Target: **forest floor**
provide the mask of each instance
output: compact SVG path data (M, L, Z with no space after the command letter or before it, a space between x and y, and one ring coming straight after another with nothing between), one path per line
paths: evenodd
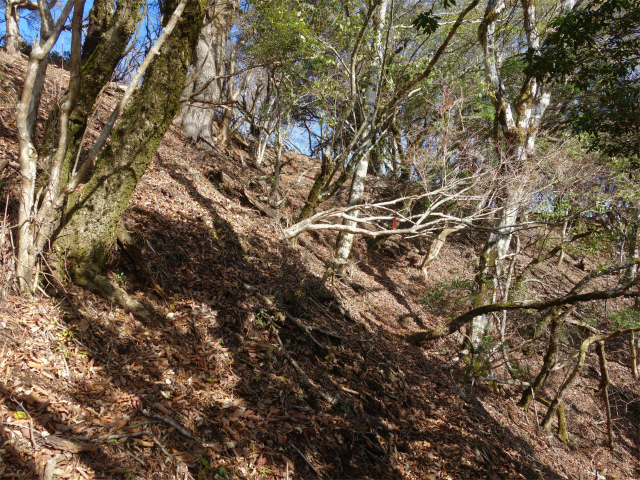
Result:
M114 247L109 268L111 279L134 296L148 298L162 315L143 322L92 293L69 284L57 292L43 280L43 295L33 302L8 294L0 303L0 479L52 478L309 479L627 479L640 478L640 391L627 366L624 341L609 351L616 452L608 450L603 398L598 391L597 358L590 353L587 367L566 398L569 442L544 434L538 425L546 409L539 404L526 413L515 405L523 388L504 384L492 389L487 383L465 380L464 364L446 368L459 350L460 334L417 347L406 342L406 334L440 325L470 307L475 263L484 238L461 234L446 245L425 280L412 262L428 247L426 238L412 243L391 239L376 253L358 238L346 278L328 282L328 293L321 288L321 279L332 256L334 234L306 234L295 246L283 239L281 223L261 215L246 198L243 185L258 196L267 179L246 163L248 154L239 148L204 150L187 142L179 129L172 126L133 196L122 223L143 252L153 276L168 295L167 301L154 294L123 252ZM17 141L13 113L25 60L11 60L0 51L0 159L17 160ZM9 167L0 173L3 220L0 239L0 278L7 279L12 242L6 230L15 217L17 172ZM550 284L585 275L571 260L558 270L554 261L540 272ZM313 164L308 158L289 152L283 175L284 189ZM525 379L536 374L545 351L540 347L512 360ZM300 205L314 178L311 170L296 187L284 212L287 217ZM64 71L51 67L46 89L49 104L62 89ZM520 313L521 327L508 336L525 339L536 316ZM556 371L543 395L549 399L567 371ZM578 339L568 331L566 352ZM301 329L293 320L326 331ZM496 367L495 374L507 378L503 367Z

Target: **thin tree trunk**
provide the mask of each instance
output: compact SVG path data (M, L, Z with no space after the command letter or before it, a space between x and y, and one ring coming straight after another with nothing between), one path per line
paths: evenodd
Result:
M607 363L605 351L605 345L603 341L597 343L597 348L601 373L601 377L600 388L603 392L607 421L607 430L609 447L613 452L614 448L614 442L612 425L611 410L608 388L610 384L610 381Z
M373 17L373 21L375 32L374 49L375 55L371 69L368 86L364 94L363 102L366 114L365 127L362 133L365 142L374 143L370 135L375 118L377 97L379 89L381 70L384 57L383 34L385 28L388 0L381 0ZM348 206L360 205L363 200L365 184L368 168L370 154L368 150L356 166L351 187ZM347 233L340 233L337 240L335 257L337 268L337 274L344 275L347 260L350 254L355 234ZM351 220L344 220L343 225L355 226L358 222ZM359 217L359 210L353 210L349 215Z
M476 278L479 289L479 293L474 304L474 309L493 303L497 300L496 280L502 273L502 267L510 245L513 232L513 226L518 218L519 194L510 194L505 203L502 216L496 231L491 233L480 257L479 273ZM489 333L493 325L493 314L488 313L474 318L467 327L467 335L470 345L474 349L480 345L484 336Z
M450 234L461 230L466 227L463 225L452 228L445 228L441 230L431 244L428 252L423 259L420 265L421 271L426 281L428 277L427 267L436 259L445 243L447 238Z
M564 221L561 236L561 241L563 245L566 240L567 231L568 225L568 219ZM563 263L565 255L564 246L562 245L560 249L559 256L557 263L557 267L561 267Z
M629 343L630 357L631 369L635 380L639 379L638 357L637 352L637 344L635 334L636 333L632 332L629 337Z
M530 387L524 391L518 405L527 411L534 398L544 385L556 363L558 359L558 341L559 331L562 325L562 320L569 314L572 309L571 307L561 306L559 307L553 307L547 316L550 316L550 321L551 327L549 341L541 370Z
M43 3L41 23L40 43L34 42L27 67L21 98L16 107L16 122L18 133L21 181L20 202L18 214L18 229L17 236L18 250L16 258L16 274L21 295L30 298L34 286L35 272L36 246L34 241L35 231L34 216L36 205L35 193L38 156L34 137L36 121L50 52L58 37L66 20L75 4L74 0L68 0L57 22L54 26L50 10L47 4Z

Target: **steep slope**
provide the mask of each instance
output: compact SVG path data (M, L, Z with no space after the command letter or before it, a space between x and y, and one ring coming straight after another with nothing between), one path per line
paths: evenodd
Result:
M405 342L405 334L435 326L468 307L475 259L482 239L462 236L446 247L433 265L427 284L409 260L424 245L390 242L375 255L358 239L345 281L335 281L327 293L319 287L336 238L330 234L308 235L295 246L282 240L280 223L260 214L244 196L244 187L259 190L262 174L246 164L247 153L239 149L203 151L188 143L180 131L172 127L133 197L122 224L140 248L152 275L167 295L166 301L155 294L125 254L115 247L110 268L112 279L133 295L149 298L161 314L145 323L90 293L69 285L57 289L43 280L43 297L31 303L9 295L0 305L0 402L1 470L6 478L166 478L230 479L309 478L357 479L514 478L566 479L581 478L637 478L640 474L638 458L638 390L619 351L610 353L612 374L619 388L612 396L616 410L616 454L605 448L603 401L596 391L599 379L588 371L567 398L568 445L538 429L539 409L525 414L515 406L521 388L507 384L499 389L461 379L461 366L444 367L457 354L459 335L418 348ZM0 175L0 185L7 212L1 231L2 278L8 278L11 243L6 229L15 217L16 172L6 169ZM15 158L16 146L9 105L16 97L3 94L0 146L7 158ZM309 158L290 154L283 181L291 184L311 163ZM19 85L17 72L25 66L0 55L3 85ZM297 186L287 209L288 215L299 205L312 180L310 176ZM525 375L539 367L542 352L534 351L531 357L516 357ZM565 274L578 276L579 270L567 264ZM557 386L565 372L559 371L550 384ZM61 70L51 69L50 77L65 75Z

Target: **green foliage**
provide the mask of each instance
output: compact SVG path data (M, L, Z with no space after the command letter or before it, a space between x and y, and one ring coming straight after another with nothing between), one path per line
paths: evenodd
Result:
M422 297L422 303L426 304L430 309L439 311L443 314L457 311L470 301L472 302L477 292L473 281L456 279L455 278L448 281L439 282L433 285Z
M429 36L434 33L437 29L441 20L441 17L433 13L433 7L427 11L420 13L412 22L413 27L420 33ZM446 9L456 4L454 0L444 0L442 8Z
M578 101L568 103L565 116L573 131L584 135L591 149L597 149L609 155L631 158L637 169L639 163L640 145L640 39L640 0L590 0L580 8L558 19L554 25L555 30L550 36L540 52L529 51L527 55L528 68L527 72L539 78L551 76L574 88Z
M629 308L619 310L610 314L609 318L612 322L615 329L621 329L632 328L640 326L640 311Z

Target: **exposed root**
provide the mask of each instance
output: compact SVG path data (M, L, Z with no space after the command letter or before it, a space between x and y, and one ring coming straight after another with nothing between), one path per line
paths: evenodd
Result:
M90 288L107 299L117 304L126 310L132 313L136 316L144 319L148 319L152 316L152 311L140 302L131 298L124 290L114 284L103 275L95 275L90 282L89 280L86 286Z

